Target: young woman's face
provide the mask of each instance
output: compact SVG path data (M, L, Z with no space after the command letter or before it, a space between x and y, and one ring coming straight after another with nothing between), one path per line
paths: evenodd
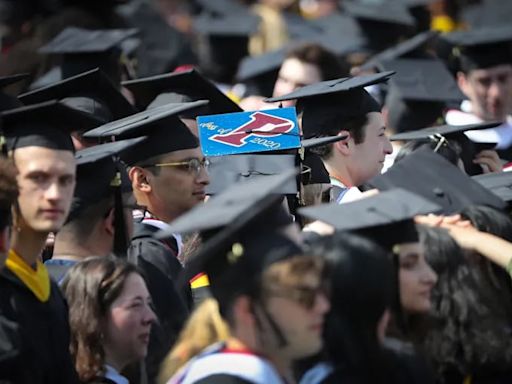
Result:
M431 307L431 291L437 280L437 275L426 261L423 248L420 243L405 243L398 246L399 264L400 300L405 313L425 313L429 311Z
M122 291L118 298L110 306L107 318L107 329L105 333L105 341L104 345L106 354L107 364L113 365L117 368L121 368L132 362L143 359L146 356L150 333L152 323L157 319L150 306L151 304L151 299L145 283L141 276L136 273L131 273L126 280Z

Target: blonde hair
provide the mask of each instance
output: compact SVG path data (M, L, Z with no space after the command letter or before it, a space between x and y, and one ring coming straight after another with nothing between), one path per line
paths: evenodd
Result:
M226 340L229 336L229 328L227 324L220 315L217 301L212 298L207 298L194 310L180 334L176 343L162 363L157 383L164 384L182 367L191 359L201 352L205 348L213 343Z

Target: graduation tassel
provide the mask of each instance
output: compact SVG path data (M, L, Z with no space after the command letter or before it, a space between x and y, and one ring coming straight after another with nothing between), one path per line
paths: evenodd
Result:
M116 257L125 258L127 257L128 240L127 235L126 224L124 214L124 209L122 195L121 181L121 177L120 172L117 172L115 177L111 184L114 189L114 200L115 198L114 207L114 235L113 252Z

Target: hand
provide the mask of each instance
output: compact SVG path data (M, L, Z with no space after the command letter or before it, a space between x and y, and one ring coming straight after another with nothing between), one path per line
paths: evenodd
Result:
M496 151L492 150L483 150L477 154L474 160L473 159L473 163L479 164L482 168L484 173L495 173L503 171L503 167L502 162L498 155Z

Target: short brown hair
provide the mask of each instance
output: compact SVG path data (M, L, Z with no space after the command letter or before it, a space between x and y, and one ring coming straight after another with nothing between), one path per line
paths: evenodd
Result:
M349 76L349 67L346 62L338 58L330 51L318 44L314 43L307 43L296 46L289 51L284 59L295 58L302 62L316 66L319 70L322 81L335 79Z

